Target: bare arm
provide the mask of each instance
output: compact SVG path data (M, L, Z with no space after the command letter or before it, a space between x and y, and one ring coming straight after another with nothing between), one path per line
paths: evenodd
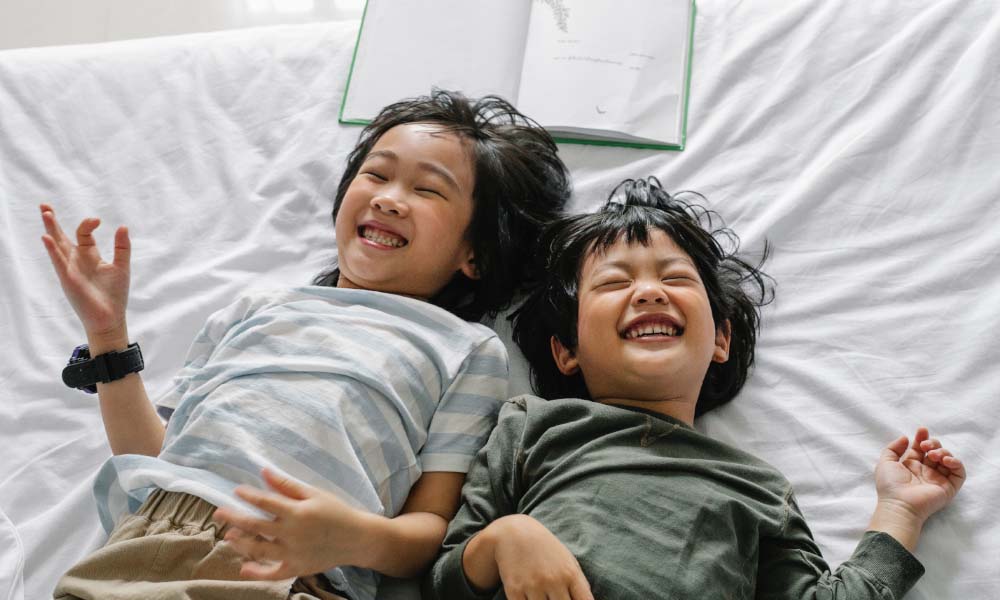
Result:
M139 373L130 373L123 378L113 382L97 384L101 412L106 432L113 454L138 454L157 456L162 448L165 432L165 427L148 398L144 384ZM108 337L88 334L88 343L92 357L110 351L118 351L126 349L129 343L127 329Z
M247 559L241 571L242 576L258 579L279 579L322 572L337 566L350 565L371 569L393 577L411 577L422 573L436 556L450 520L458 508L464 473L426 472L413 487L400 515L394 518L383 517L351 507L331 493L296 482L265 469L262 476L272 492L241 486L235 491L238 496L258 508L275 516L273 520L252 517L230 508L218 508L214 519L232 525L225 539Z
M92 356L127 348L129 341L125 319L129 282L130 244L126 227L116 230L114 259L110 264L102 261L92 233L100 225L100 219L85 218L77 228L75 245L59 226L51 206L43 204L39 207L46 232L42 239L65 294L83 324ZM97 385L105 431L114 454L144 454L154 456L158 454L163 442L165 428L148 399L142 380L137 372L116 381Z
M465 479L465 473L443 472L424 473L411 490L400 515L393 519L381 519L380 534L373 536L379 541L369 568L394 577L412 577L423 573L437 555L449 523L457 511L461 496L461 489Z

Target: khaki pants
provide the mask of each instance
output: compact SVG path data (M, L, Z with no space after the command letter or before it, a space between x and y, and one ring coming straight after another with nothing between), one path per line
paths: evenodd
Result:
M106 545L84 559L62 577L55 588L54 598L63 600L345 600L332 590L325 577L317 576L279 581L254 581L240 579L241 558L228 544L220 543L225 530L211 519L215 507L202 499L186 494L155 490L135 515L128 515L116 526Z

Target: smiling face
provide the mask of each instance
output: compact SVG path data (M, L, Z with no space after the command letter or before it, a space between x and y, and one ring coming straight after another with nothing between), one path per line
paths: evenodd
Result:
M372 148L346 191L337 215L335 226L340 274L338 286L401 294L427 300L438 293L458 271L471 278L476 278L472 246L466 235L473 213L474 169L469 150L461 138L430 123L412 123L394 127L386 132Z
M577 347L569 350L553 337L553 354L561 372L566 376L580 370L592 398L597 401L637 405L667 413L690 422L709 365L712 361L723 362L728 358L729 338L728 322L716 328L707 294L697 269L689 256L663 231L651 229L648 245L618 241L603 252L592 252L584 261L579 279L577 338Z

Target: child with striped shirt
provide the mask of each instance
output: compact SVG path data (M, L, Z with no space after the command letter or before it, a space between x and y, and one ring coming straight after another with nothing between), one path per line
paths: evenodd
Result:
M341 179L333 209L338 255L337 264L308 287L247 295L209 318L169 390L152 406L137 372L97 386L107 435L114 453L96 477L95 492L102 521L111 534L106 545L73 567L57 584L56 598L374 598L380 573L400 577L416 576L433 559L458 504L465 471L489 434L507 390L507 355L495 333L475 321L505 308L527 275L528 254L542 226L560 213L569 193L568 176L549 135L505 102L492 96L473 101L456 93L439 92L387 106L363 132ZM98 219L85 219L76 230L76 244L60 229L51 206L42 204L43 239L64 291L84 325L93 357L129 346L125 320L131 247L126 227L116 231L113 262L102 263L93 239Z

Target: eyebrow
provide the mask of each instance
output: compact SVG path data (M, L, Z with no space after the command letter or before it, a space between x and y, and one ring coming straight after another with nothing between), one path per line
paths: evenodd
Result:
M693 261L685 257L678 256L658 259L655 266L659 269L669 266L675 263L682 263L697 269ZM594 270L596 272L606 269L618 268L626 271L631 267L632 263L624 260L617 260L602 263L596 266Z
M666 258L662 258L656 261L656 266L661 268L669 266L675 263L684 263L693 267L694 263L691 259L680 256L673 256ZM623 269L627 269L633 264L629 261L625 260L613 260L611 261L602 263L597 266L603 268L603 267Z
M416 163L418 168L435 174L441 178L457 192L461 192L461 188L455 179L448 170L434 163L426 161L419 161ZM369 153L365 158L363 163L373 158L382 157L398 162L399 158L397 154L390 150L376 150Z

